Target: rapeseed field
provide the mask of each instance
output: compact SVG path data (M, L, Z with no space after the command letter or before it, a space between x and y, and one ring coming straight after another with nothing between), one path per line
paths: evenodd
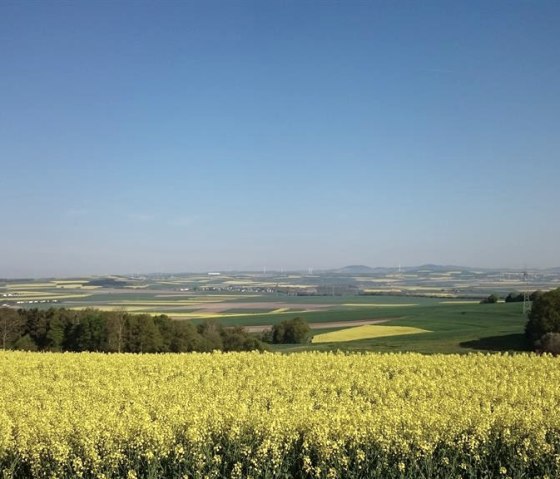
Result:
M121 354L0 352L0 478L13 478L363 478L550 478L560 478L560 360L549 356L521 355L453 355L305 353L286 355L266 353L205 353L146 355Z

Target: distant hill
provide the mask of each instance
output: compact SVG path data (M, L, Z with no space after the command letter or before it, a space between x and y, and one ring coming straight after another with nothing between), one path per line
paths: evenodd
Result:
M520 273L524 270L512 268L504 268L470 267L458 265L444 265L428 263L416 266L386 267L372 267L365 265L348 265L338 269L326 270L325 273L343 274L350 275L380 275L393 274L397 272L415 274L444 273L453 271L470 272L481 272L485 274L493 274L503 272ZM531 272L556 275L560 273L560 267L553 267L542 269L530 269Z
M330 271L334 273L351 274L385 274L392 273L399 270L397 267L371 267L364 265L350 265ZM437 272L460 271L468 271L471 269L463 266L451 265L424 264L419 266L404 266L400 268L401 272L417 272L422 271Z
M349 265L332 271L337 273L354 274L363 274L374 273L379 272L379 268L372 268L368 266L362 265Z
M462 267L464 266L450 265L425 264L421 266L402 268L409 271L425 271L440 272L455 271L459 271L470 270L470 268Z

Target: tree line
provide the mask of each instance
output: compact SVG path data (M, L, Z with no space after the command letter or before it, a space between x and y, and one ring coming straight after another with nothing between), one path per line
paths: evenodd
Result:
M230 351L264 350L264 343L240 327L225 327L214 321L206 321L196 326L188 321L175 321L165 315L131 314L124 311L102 311L90 308L82 310L69 310L64 308L34 309L15 309L4 307L0 309L0 348L5 349L14 349L36 351L88 351L146 353L167 352L211 351L215 350Z
M504 299L505 303L518 302L523 302L525 298L524 293L516 292L510 292ZM499 302L500 298L497 294L492 294L487 297L482 299L480 302L482 304L494 304ZM528 300L535 301L535 299L543 293L539 290L530 293Z

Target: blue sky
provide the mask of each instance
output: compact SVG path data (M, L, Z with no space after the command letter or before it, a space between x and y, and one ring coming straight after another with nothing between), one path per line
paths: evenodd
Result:
M0 237L0 277L221 270L330 268L351 264L387 266L439 263L499 267L544 267L560 265L558 206L560 202L560 3L555 1L408 2L171 2L132 2L0 2L0 201L3 209Z

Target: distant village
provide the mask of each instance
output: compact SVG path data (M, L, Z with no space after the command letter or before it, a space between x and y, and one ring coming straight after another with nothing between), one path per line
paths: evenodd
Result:
M341 295L356 294L360 292L358 287L351 285L336 285L314 286L286 286L286 285L271 287L271 286L223 285L215 285L213 286L201 286L192 289L192 291L211 292L246 293L273 294L279 294L291 296L309 296L316 295L320 296L329 295ZM183 288L179 291L188 291L190 288Z
M32 300L19 300L15 301L15 304L28 304L49 303L59 303L60 301L56 299L34 299ZM4 298L16 298L21 294L15 292L13 293L3 293L2 296ZM9 307L13 305L5 303L0 306L5 307Z

